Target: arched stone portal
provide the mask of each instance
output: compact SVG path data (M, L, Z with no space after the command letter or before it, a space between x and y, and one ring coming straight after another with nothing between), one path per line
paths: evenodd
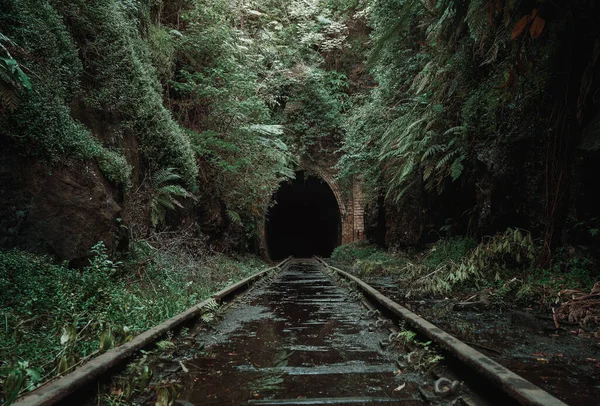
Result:
M335 180L335 171L330 167L324 168L314 164L308 164L305 162L298 167L298 172L305 172L315 178L319 179L326 184L335 198L339 215L339 229L338 236L334 245L346 244L355 241L359 241L364 239L364 196L362 190L362 179L357 179L341 184ZM260 225L261 243L261 250L265 256L273 260L278 259L278 255L273 256L268 243L268 238L271 237L272 225L268 222L274 220L269 218L267 209L265 216L265 223ZM314 233L323 233L323 229L314 225ZM327 253L318 253L318 255L327 256ZM311 238L316 238L318 234L313 234ZM276 199L277 192L273 195Z

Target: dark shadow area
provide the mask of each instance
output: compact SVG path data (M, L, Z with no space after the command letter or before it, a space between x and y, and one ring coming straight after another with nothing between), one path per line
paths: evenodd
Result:
M289 183L283 183L272 198L276 203L268 210L265 231L268 254L271 259L276 260L285 258L289 256L300 257L310 257L314 255L329 257L335 247L339 246L341 231L341 220L340 213L336 198L328 184L321 179L306 174L302 171L296 173L296 179Z

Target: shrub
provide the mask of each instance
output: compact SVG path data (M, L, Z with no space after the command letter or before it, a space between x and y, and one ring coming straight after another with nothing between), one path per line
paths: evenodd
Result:
M366 242L360 241L362 242L354 242L336 247L333 252L331 256L332 259L343 261L353 261L367 258L377 252L377 248L373 245Z

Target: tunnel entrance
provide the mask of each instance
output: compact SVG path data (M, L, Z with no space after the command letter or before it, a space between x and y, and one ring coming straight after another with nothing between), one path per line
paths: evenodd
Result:
M340 244L341 228L341 219L340 212L335 195L327 183L321 179L307 174L303 171L298 171L293 181L281 184L273 199L276 203L268 210L265 231L266 243L269 256L273 260L283 259L289 256L300 257L310 257L314 255L329 257L334 249Z

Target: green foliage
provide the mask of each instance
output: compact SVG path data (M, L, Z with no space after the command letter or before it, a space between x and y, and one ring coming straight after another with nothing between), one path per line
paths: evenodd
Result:
M154 173L152 177L153 190L150 202L151 216L152 225L156 227L164 224L166 211L168 209L173 210L177 207L183 208L181 203L175 198L180 197L186 198L191 197L190 193L183 187L174 183L181 180L181 176L174 172L174 168L163 168Z
M40 373L37 369L29 367L29 363L26 361L19 361L18 363L0 368L0 378L4 378L2 384L3 405L11 405L23 389L33 390L37 386L41 379Z
M335 260L346 261L353 261L359 259L363 260L368 258L378 252L377 247L371 244L364 242L354 242L348 244L342 245L335 248L331 256L331 258Z
M498 287L495 293L495 300L502 304L508 304L516 300L525 305L530 305L534 303L548 306L555 302L559 292L566 289L580 291L584 293L589 292L598 278L594 271L594 262L580 252L570 252L566 248L561 248L555 253L552 266L546 270L536 267L531 269L524 275L517 274L512 280L508 275L496 282Z
M521 16L522 2L491 3L479 0L426 2L415 0L377 0L370 4L368 10L372 44L368 66L378 85L367 92L355 96L346 126L346 134L343 147L344 155L338 164L342 177L362 173L369 193L375 197L383 192L391 202L399 205L409 189L441 193L448 187L456 189L469 181L462 175L474 169L476 150L493 149L500 137L522 137L523 128L537 128L528 131L543 134L549 125L538 120L546 89L549 85L551 62L558 57L557 49L558 39L531 45L512 46L511 29ZM535 54L536 64L524 66L518 62ZM493 161L494 168L503 166Z
M71 36L61 17L56 10L49 2L21 1L17 2L9 1L7 5L5 19L0 20L0 29L8 33L14 42L14 54L23 55L24 61L35 74L31 77L31 86L21 78L22 85L26 88L30 87L31 91L22 97L18 107L0 119L6 135L10 136L16 145L20 145L27 154L43 157L55 163L67 158L79 160L97 160L102 171L109 180L126 188L130 183L131 168L123 156L116 150L107 148L71 115L71 104L80 88L79 79L82 73L82 66Z
M449 261L458 262L462 260L471 250L477 246L477 241L471 237L455 237L451 238L444 238L437 241L433 247L429 250L427 254L423 259L423 264L428 267L434 268L444 262Z
M293 138L289 141L301 154L309 154L314 150L319 152L327 149L331 144L341 140L344 103L346 96L344 89L347 85L346 77L342 74L336 72L326 71L316 68L299 66L295 70L293 79L289 85L290 89L285 108L281 115L281 121L290 132Z
M4 44L11 45L15 44L0 32L0 56L0 71L0 103L9 110L13 111L18 107L22 90L30 92L32 88L31 82L28 77L23 71L16 60L12 56Z
M414 41L438 41L444 26L448 24L444 2L439 2L436 11L425 9L424 3L413 1L382 0L374 3L371 10L371 23L374 28L372 37L374 45L370 57L371 72L380 85L368 95L356 97L356 104L362 105L353 110L347 125L347 134L343 148L346 153L339 165L344 177L360 171L365 172L367 185L374 189L383 186L387 197L398 203L408 189L422 185L428 191L441 193L449 181L455 181L461 177L467 157L466 144L467 128L456 120L456 111L462 98L460 90L463 72L457 62L458 54L451 53L452 45L447 44L449 49L417 47ZM426 21L433 26L430 32L415 27L415 21ZM441 21L432 22L437 16Z
M196 185L197 168L190 142L182 128L172 119L171 114L163 105L162 91L157 73L152 64L152 56L168 65L161 67L163 73L169 73L170 46L165 44L164 33L152 31L150 36L154 54L151 55L150 46L141 36L138 27L140 13L144 13L143 9L132 11L127 5L111 0L98 1L91 5L83 0L69 3L68 7L61 5L61 12L73 19L78 29L78 38L88 39L82 44L85 57L86 72L93 75L94 79L90 86L86 86L84 97L87 107L103 115L110 117L119 124L120 132L115 132L112 143L123 144L122 134L131 131L136 135L140 142L139 151L147 165L153 169L160 167L174 167L189 188L194 189Z
M332 254L331 259L342 262L346 265L352 265L352 269L361 276L387 275L396 273L404 267L406 259L399 256L393 255L366 242L355 242L336 247Z
M131 339L132 335L146 330L207 298L215 291L255 272L265 265L254 257L237 260L219 255L211 255L201 246L190 247L190 238L186 236L164 242L156 247L144 241L135 242L131 255L125 262L112 261L102 241L92 248L89 265L81 270L70 269L64 264L55 264L49 258L41 257L16 250L0 251L0 311L4 316L0 337L0 380L4 382L3 396L5 401L19 391L26 390L55 375L69 371L94 355Z
M159 78L164 83L168 81L172 78L175 66L176 38L180 38L182 34L178 31L162 27L152 25L149 27L148 40L147 38L152 66L155 68Z
M439 294L446 294L454 290L471 286L483 287L492 285L521 269L528 269L533 266L535 248L530 234L524 230L508 228L505 232L489 237L484 238L482 242L475 246L473 240L468 238L457 238L446 240L442 240L430 250L421 263L409 263L405 270L410 277L414 279L414 285L419 290Z

